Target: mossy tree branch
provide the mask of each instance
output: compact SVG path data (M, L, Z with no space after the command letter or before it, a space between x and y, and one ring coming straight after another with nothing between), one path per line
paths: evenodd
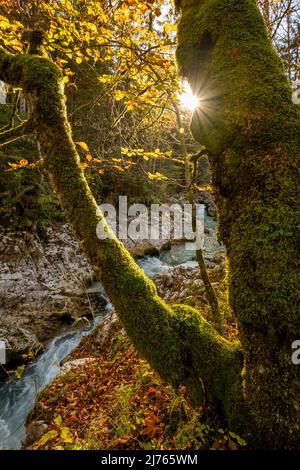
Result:
M56 65L45 57L25 55L12 55L0 50L0 79L14 86L21 87L30 104L36 125L34 131L41 150L46 168L56 191L60 198L61 204L79 242L92 265L97 278L101 281L130 337L137 349L161 375L166 380L174 385L185 384L198 401L201 394L201 378L204 384L208 398L221 406L229 420L234 421L237 414L237 408L241 407L243 402L241 381L242 357L238 344L233 344L220 336L212 326L205 321L197 311L189 307L179 306L170 307L158 296L153 282L147 278L134 261L129 253L108 226L103 215L99 210L82 171L67 117L62 73ZM97 235L96 230L106 232L108 236L102 240Z

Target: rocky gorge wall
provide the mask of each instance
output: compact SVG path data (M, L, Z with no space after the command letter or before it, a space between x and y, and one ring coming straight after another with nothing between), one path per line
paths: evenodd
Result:
M64 322L69 322L81 316L91 316L93 312L103 304L103 298L99 295L89 296L86 291L86 286L93 280L93 273L85 257L74 239L67 225L60 224L38 230L26 231L12 231L6 228L0 227L0 338L6 341L9 353L9 360L29 350L34 350L40 342L47 340L59 330Z

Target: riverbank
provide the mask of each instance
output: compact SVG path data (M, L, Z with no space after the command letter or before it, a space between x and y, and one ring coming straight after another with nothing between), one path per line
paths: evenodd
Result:
M103 318L111 309L111 305L107 304L104 311L102 304L92 311L96 315L95 320L88 324L88 314L84 315L84 321L78 322L76 327L65 324L47 345L44 352L28 365L22 372L22 378L6 383L0 388L0 402L2 410L0 418L0 442L5 448L18 449L24 441L25 435L24 424L27 417L34 406L39 394L61 371L60 364L78 345L82 337L91 334L96 325L102 322ZM194 248L184 243L172 245L170 250L164 250L163 241L159 245L152 246L156 256L147 255L137 260L139 265L150 278L154 278L160 295L169 303L186 303L200 309L209 320L209 310L204 287L198 271ZM226 318L226 334L230 337L235 335L235 325L230 312L225 311L225 292L219 279L224 267L224 249L217 240L216 233L216 223L213 217L206 216L205 220L204 243L204 256L206 263L210 270L210 277L220 296L220 302L224 304L223 312ZM89 278L89 286L84 287L84 294L89 300L88 307L91 308L91 299L101 298L101 302L107 302L102 286L97 282L90 282L94 278ZM54 249L58 250L60 256L55 268L58 272L58 279L64 273L72 268L72 257L64 263L65 271L61 269L62 258L61 254L64 250L64 244L57 248L57 237L54 243ZM45 431L44 423L39 423L38 429ZM38 269L31 281L32 288L37 275ZM80 358L80 364L85 363L85 357ZM41 269L49 269L47 262ZM70 243L65 247L70 250ZM20 315L26 316L21 310ZM52 257L46 257L48 262ZM50 263L50 269L55 267ZM34 431L37 426L33 423ZM34 307L32 302L30 308Z
M235 449L244 447L244 441L228 430L220 418L204 403L195 409L187 398L183 386L177 391L162 381L159 377L132 347L116 316L112 313L88 338L83 339L79 347L75 349L63 365L61 374L42 393L27 423L28 435L25 447L29 449L117 449L121 450L154 449ZM161 293L164 297L171 291L175 302L188 302L191 297L198 305L202 305L201 311L209 318L209 312L204 291L199 290L199 272L194 268L176 268L168 273L172 277L173 285L165 286L166 273L162 273L154 279ZM221 267L210 272L220 300L225 293L224 284L224 269ZM236 334L235 322L231 315L225 313L226 335L233 338ZM179 283L186 291L183 297L178 288ZM195 288L198 293L195 301Z

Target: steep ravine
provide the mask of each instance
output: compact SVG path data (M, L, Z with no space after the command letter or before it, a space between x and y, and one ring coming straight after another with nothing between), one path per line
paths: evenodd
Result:
M37 234L31 234L30 243L14 236L14 246L22 246L25 253L25 261L18 252L20 264L9 255L12 245L8 243L3 251L6 256L6 264L2 272L7 275L2 278L2 310L0 316L1 328L5 324L9 334L19 328L32 336L36 335L41 340L61 330L47 345L44 352L38 357L34 363L28 366L22 378L9 383L2 384L0 388L0 447L18 449L25 437L24 423L36 400L39 392L59 374L61 361L77 347L82 337L90 333L111 309L111 305L105 300L101 286L97 283L91 283L93 276L89 267L67 227L63 226L59 234L53 229L48 229L47 242L42 242ZM137 260L148 276L153 277L160 272L166 272L166 282L172 278L172 273L175 266L190 267L196 266L194 251L183 243L172 247L171 250L161 252L160 256L147 255ZM215 220L206 216L205 243L205 257L208 266L212 267L221 263L224 251L215 236ZM84 324L80 327L62 326L66 318L74 318L85 315L90 311L96 316L89 325ZM46 311L47 315L42 315L33 322L32 318ZM20 271L12 272L12 266L19 267ZM55 322L55 328L51 328L51 322ZM36 276L41 276L47 276L43 279ZM34 285L38 279L38 286ZM156 247L157 252L162 250ZM12 330L8 325L13 325Z

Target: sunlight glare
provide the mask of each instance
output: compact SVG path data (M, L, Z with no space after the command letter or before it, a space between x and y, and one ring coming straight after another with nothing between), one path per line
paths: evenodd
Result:
M198 107L200 103L200 99L196 96L193 93L189 85L186 81L183 85L183 90L179 97L180 102L183 107L191 111L193 111Z

